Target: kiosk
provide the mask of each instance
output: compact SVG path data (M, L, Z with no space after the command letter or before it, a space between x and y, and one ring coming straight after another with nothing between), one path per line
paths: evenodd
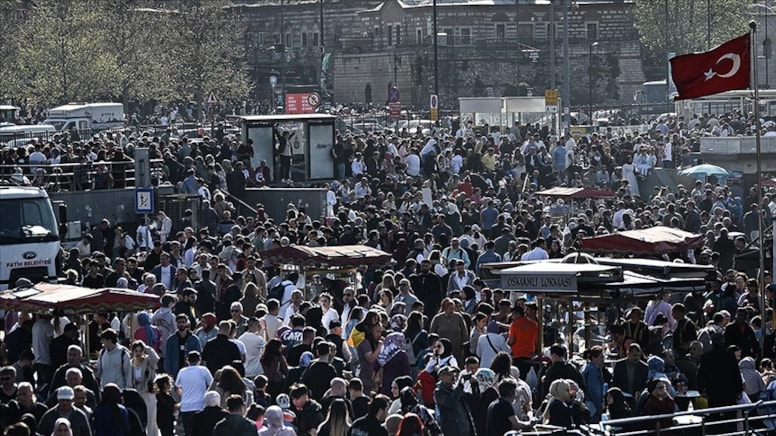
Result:
M253 155L251 159L251 166L257 167L263 159L273 168L272 181L280 180L280 169L279 152L276 147L276 134L289 132L292 149L291 178L296 181L330 180L335 178L334 164L331 152L335 138L335 116L323 114L302 114L300 115L279 115L239 116L242 134L245 141L252 141Z

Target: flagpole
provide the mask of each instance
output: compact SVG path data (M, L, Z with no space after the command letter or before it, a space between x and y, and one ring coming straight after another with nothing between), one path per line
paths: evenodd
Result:
M759 109L759 96L758 67L756 45L756 32L757 24L755 20L749 21L750 33L750 58L752 61L752 78L754 94L754 105L753 103L756 131L755 135L756 153L756 183L758 198L758 211L759 263L758 282L760 294L759 308L762 321L763 334L760 335L760 350L764 350L765 327L766 323L765 316L765 299L764 280L765 264L764 253L763 214L763 193L760 183L762 179L761 138L761 125Z

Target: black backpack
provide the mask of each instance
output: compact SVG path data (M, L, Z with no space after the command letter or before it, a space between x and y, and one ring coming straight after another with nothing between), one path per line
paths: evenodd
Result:
M291 282L285 280L273 287L268 290L268 299L275 299L282 304L284 304L282 300L286 286Z

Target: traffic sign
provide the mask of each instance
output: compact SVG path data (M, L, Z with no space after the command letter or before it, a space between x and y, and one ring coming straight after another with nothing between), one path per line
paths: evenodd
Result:
M211 105L216 105L218 102L218 100L215 95L214 92L211 92L208 97L206 104Z
M399 102L400 100L400 93L398 88L394 86L389 89L389 102L394 103Z
M271 87L273 88L277 85L278 79L276 75L270 75L269 78L269 82Z
M321 97L319 93L315 92L313 92L308 95L307 100L310 106L316 108L320 105L321 101Z
M135 212L138 214L152 214L154 211L154 201L153 188L143 188L135 187Z
M557 113L559 108L558 105L558 91L554 89L545 89L545 112L552 113Z
M430 109L438 109L438 96L434 94L433 93L430 97Z
M550 106L557 106L558 104L558 91L553 89L546 89L545 92L545 105Z
M397 119L401 117L401 104L398 102L390 102L389 105L389 111L391 118L393 118Z

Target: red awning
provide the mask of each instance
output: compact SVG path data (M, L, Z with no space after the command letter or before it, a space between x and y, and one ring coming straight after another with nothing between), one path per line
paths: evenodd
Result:
M299 245L290 245L285 247L281 247L259 253L262 259L267 259L276 264L292 264L302 266L310 266L315 265L326 266L384 265L391 262L391 254L367 246L361 245L341 246L311 247Z
M604 198L615 197L616 193L610 190L604 190L592 188L581 188L559 187L555 187L545 190L536 192L535 195L546 196L564 197L575 198Z
M584 250L596 252L613 252L647 254L660 254L680 251L695 247L703 242L703 236L664 226L657 226L648 229L625 231L599 236L584 238L580 241Z
M61 309L67 314L84 314L93 313L98 310L115 311L136 311L159 308L159 296L139 293L131 290L111 288L94 289L68 285L64 285L42 282L33 286L11 289L0 293L0 308L11 310L17 310L35 313L47 313L55 309Z

